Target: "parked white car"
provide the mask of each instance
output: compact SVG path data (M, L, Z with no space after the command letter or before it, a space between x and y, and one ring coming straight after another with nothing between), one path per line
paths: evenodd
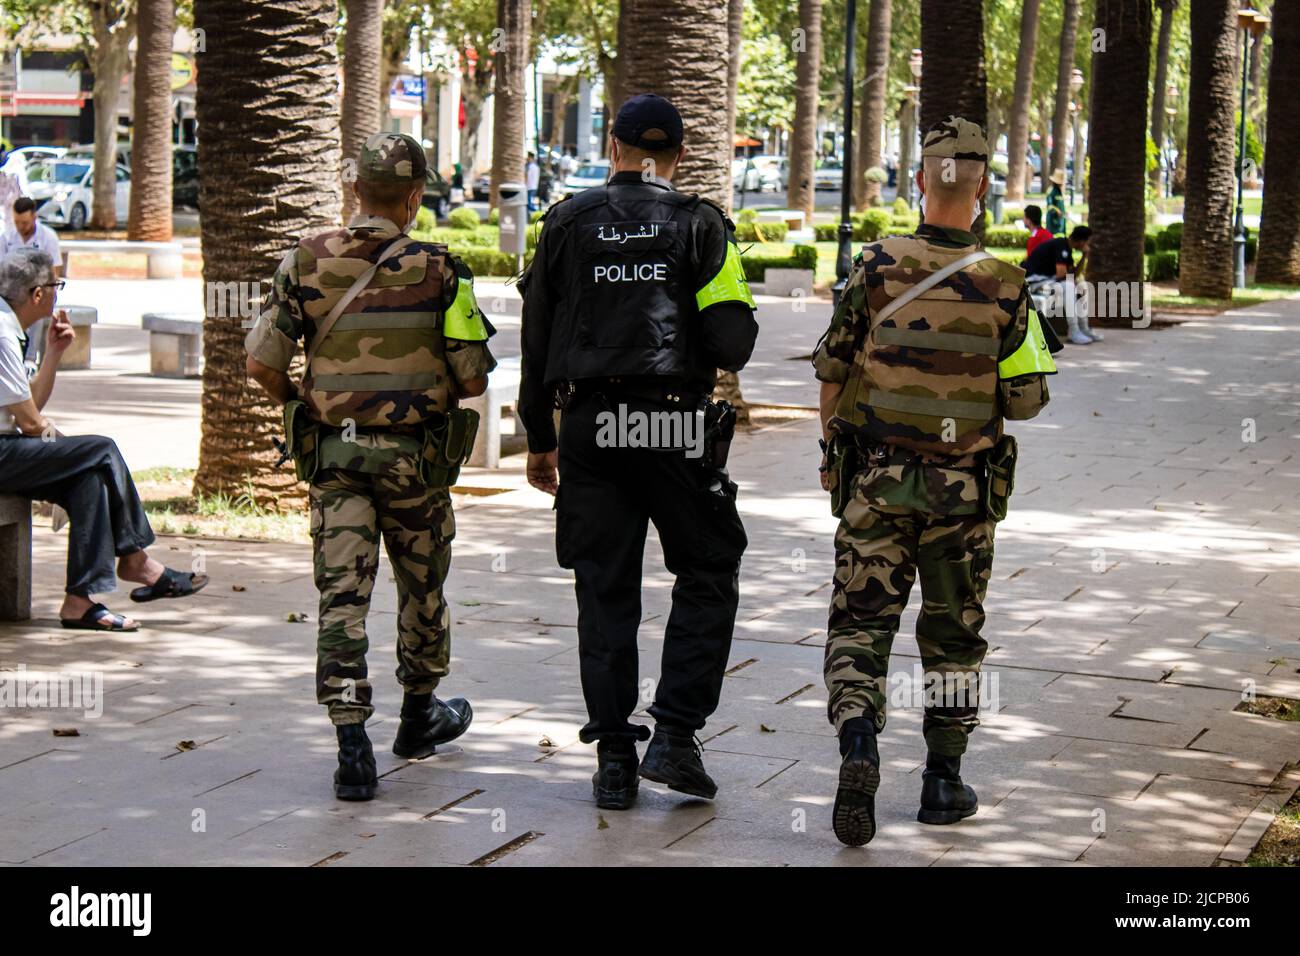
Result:
M784 156L770 155L757 155L752 160L760 175L760 188L764 191L776 192L788 188L789 173L788 158Z
M814 190L830 189L841 190L843 181L843 171L841 163L837 160L828 160L814 171Z
M93 212L93 170L91 162L60 160L43 165L47 172L45 183L49 189L48 199L39 206L37 217L52 226L65 226L74 230L84 229ZM130 174L126 167L118 165L116 169L115 198L116 217L121 221L128 217Z
M607 182L610 172L610 161L605 159L599 159L584 163L563 181L563 185L559 191L560 196L572 195L591 187L602 186Z
M733 190L742 190L742 181L744 192L758 192L761 185L761 171L743 157L733 158L732 168Z
M0 166L0 172L16 176L23 195L33 195L30 189L33 179L33 172L38 170L43 163L59 158L66 152L66 148L54 146L26 146L11 150L6 156L4 164Z

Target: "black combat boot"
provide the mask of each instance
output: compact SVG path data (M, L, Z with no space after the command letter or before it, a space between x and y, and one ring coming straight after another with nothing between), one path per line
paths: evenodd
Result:
M334 775L334 788L337 799L352 801L367 801L373 799L377 783L376 765L372 747L362 723L336 726L336 734L339 747L338 760L339 765Z
M400 714L400 722L392 751L397 756L409 759L419 759L435 754L437 745L447 743L462 735L469 728L473 715L472 708L468 701L460 697L442 702L431 693L405 694Z
M602 739L597 743L598 768L592 779L594 796L597 806L602 809L623 810L631 808L637 797L639 782L637 774L638 760L634 741L624 738L613 738L606 740Z
M930 752L927 757L926 768L923 773L923 786L918 821L925 824L942 825L955 823L976 813L978 806L976 793L970 786L963 783L960 776L961 757L957 756L943 756Z
M875 833L874 798L880 783L879 758L875 725L872 718L863 716L849 719L842 727L839 740L842 759L837 793L833 811L833 830L839 840L847 846L862 846L871 841Z
M670 731L657 726L639 770L641 778L667 785L671 790L707 799L714 799L718 788L704 769L700 747L690 732Z

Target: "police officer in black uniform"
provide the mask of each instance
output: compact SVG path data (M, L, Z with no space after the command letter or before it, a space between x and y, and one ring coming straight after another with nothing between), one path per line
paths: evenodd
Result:
M671 178L685 151L681 116L668 100L648 93L628 99L617 115L609 145L614 173L604 187L592 188L552 207L523 281L522 374L518 413L528 435L530 484L557 497L557 558L575 572L581 677L589 718L579 739L598 742L593 794L602 808L627 809L636 798L638 775L680 792L711 799L718 788L705 771L695 736L718 703L738 602L738 570L747 539L735 507L735 486L724 471L729 406L709 402L719 368L738 372L750 358L758 328L729 218L711 202L673 190ZM638 704L638 628L641 621L641 570L648 521L658 530L668 570L677 577L665 633L660 679L649 712L657 725L640 766L634 743L650 737L649 727L628 721ZM636 424L658 413L662 431L638 434ZM563 408L558 439L553 412Z

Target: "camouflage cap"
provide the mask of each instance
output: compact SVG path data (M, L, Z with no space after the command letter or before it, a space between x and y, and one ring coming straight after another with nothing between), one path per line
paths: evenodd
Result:
M978 124L957 116L950 116L931 127L924 137L922 152L923 157L931 156L960 159L969 159L987 162L989 154L987 136L983 128Z
M426 178L428 173L427 161L423 150L416 140L409 135L397 133L378 133L369 137L360 149L357 166L357 177L366 182L412 183Z

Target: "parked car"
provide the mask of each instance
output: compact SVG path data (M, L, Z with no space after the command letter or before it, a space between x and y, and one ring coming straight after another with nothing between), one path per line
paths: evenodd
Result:
M610 170L610 161L605 159L599 159L584 163L569 176L564 181L557 191L557 199L580 192L588 188L604 185L609 178Z
M81 144L69 148L61 158L82 161L93 161L94 155L94 144ZM129 171L131 167L131 145L129 141L119 141L116 148L116 164L123 166Z
M837 190L842 189L843 177L843 169L840 160L827 160L814 171L814 190L832 189Z
M752 160L760 175L760 188L765 191L770 191L774 192L784 190L788 187L789 173L788 158L784 156L768 155L757 155Z
M490 198L490 174L482 174L474 179L472 187L472 199L479 201L488 201Z
M753 165L751 161L741 157L733 158L732 171L733 189L754 192L759 191L761 182L760 170Z
M450 200L451 188L450 183L431 167L429 167L429 177L426 181L424 192L422 199L422 205L431 210L436 218L441 219L447 215L450 208Z
M183 146L174 148L173 155L173 207L199 208L199 181L197 167L197 150L191 146Z
M38 218L53 226L65 226L76 231L84 228L93 211L93 164L84 160L67 161L62 159L44 165L49 172L48 180L51 190L49 197L38 209ZM116 168L115 208L118 219L123 220L128 216L130 181L130 171L119 164Z

